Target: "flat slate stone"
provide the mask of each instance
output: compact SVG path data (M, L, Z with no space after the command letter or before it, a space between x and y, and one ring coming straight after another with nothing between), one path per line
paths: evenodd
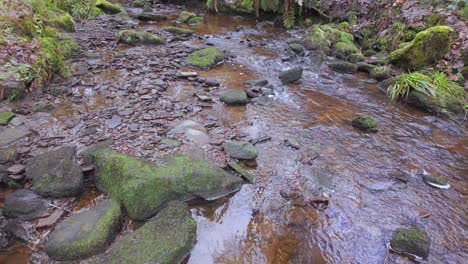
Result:
M104 254L91 263L96 264L145 263L150 263L167 264L180 263L190 252L196 241L196 223L192 218L188 206L180 202L172 202L156 216L147 221L145 224L134 232L125 235L118 241L111 246L109 251Z
M8 145L9 144L19 140L32 134L29 130L28 130L17 128L5 128L7 129L0 130L0 146Z
M79 214L73 215L61 222L49 236L45 246L45 250L49 257L55 260L68 260L83 259L102 252L114 237L120 226L120 220L122 216L122 212L118 203L114 201L106 201L89 210Z

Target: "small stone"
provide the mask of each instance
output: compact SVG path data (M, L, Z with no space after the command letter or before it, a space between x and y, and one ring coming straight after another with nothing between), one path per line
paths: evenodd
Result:
M24 165L16 164L18 165L14 165L8 168L7 171L8 172L13 175L15 175L22 174L25 170L26 166Z
M304 46L303 46L300 44L293 43L289 45L289 47L294 53L299 54L303 54L305 50Z
M17 127L18 126L20 126L24 124L23 119L19 117L17 117L13 118L10 122L10 124Z
M284 85L294 82L298 80L302 77L303 72L303 68L301 67L296 67L282 72L279 74L279 78L282 82Z
M198 75L198 73L196 72L181 72L180 71L179 76L185 78L193 77L197 77Z
M238 164L234 162L229 162L228 165L230 167L237 172L244 178L249 182L252 183L256 180L255 179L248 171L243 168Z
M36 225L36 229L45 228L53 226L54 224L58 222L58 221L65 213L65 211L61 209L57 209L50 215L48 217L42 218L39 219L37 224Z
M108 127L111 129L113 129L121 125L122 124L122 120L120 116L116 115L114 115L110 120L108 124Z
M353 127L369 132L377 132L377 124L376 119L371 116L366 115L362 116L355 118L352 122Z
M427 258L429 254L431 240L428 236L425 231L419 229L413 228L408 229L404 228L397 228L393 234L390 244L393 250L402 253L408 253L423 258Z
M247 104L247 100L248 100L246 92L242 90L229 89L221 94L220 96L220 100L226 104L229 105L243 105Z
M257 79L255 80L249 80L245 82L248 85L253 87L255 86L259 87L263 87L269 84L268 80L261 79Z
M259 152L259 151L255 148L256 147L248 142L242 141L225 141L223 145L223 148L227 155L228 155L233 158L242 159L248 159L246 160L258 158Z
M9 111L3 111L5 112L0 112L0 125L3 126L7 125L15 116L15 114L13 112Z
M48 208L47 202L38 195L32 191L28 189L20 189L14 193L10 194L5 197L5 205L3 209L3 214L8 217L12 218L16 218L22 220L32 220L43 216L47 212Z

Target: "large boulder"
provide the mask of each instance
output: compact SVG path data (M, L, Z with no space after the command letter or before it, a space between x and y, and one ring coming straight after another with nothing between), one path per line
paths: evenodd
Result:
M123 214L117 201L106 201L95 207L87 211L72 216L66 219L58 225L52 233L48 236L48 240L45 246L45 250L49 257L55 260L71 260L87 258L103 251L112 240L114 236L120 227L120 221Z
M303 68L301 67L296 67L282 72L279 74L279 78L282 82L284 84L288 84L294 82L298 80L302 77L303 72Z
M147 221L145 224L134 232L125 235L118 241L111 246L109 251L104 254L91 263L108 264L133 263L153 263L164 264L181 263L189 253L196 241L196 223L192 218L188 206L180 202L172 202L156 216Z
M72 147L63 147L57 150L44 153L31 159L26 166L26 178L32 180L32 190L43 196L62 197L76 196L81 192L83 183L83 174L79 166L74 159L75 149Z
M247 104L247 100L248 101L246 92L244 90L230 89L221 94L219 99L227 105L243 105Z
M419 32L411 42L403 46L403 48L393 51L390 56L391 61L397 65L406 69L413 70L417 70L432 64L445 57L448 52L449 51L453 33L453 29L447 26L436 26L423 31Z
M131 218L138 220L144 220L154 215L170 201L179 200L183 201L198 197L209 200L215 199L238 190L242 184L242 180L210 165L207 161L196 160L186 156L166 156L158 164L151 164L143 162L133 157L127 156L107 149L97 151L94 155L95 166L97 170L96 185L99 190L119 200L125 208Z
M393 234L390 244L393 250L400 252L409 253L426 259L429 254L430 248L430 243L431 241L427 234L422 230L417 229L413 228L409 229L401 228L397 228Z
M254 159L258 157L259 153L258 149L255 146L248 142L242 141L226 141L223 145L224 150L226 154L233 158L250 160L248 159Z
M14 193L6 196L5 199L5 204L3 210L4 215L10 218L16 218L20 220L31 220L42 217L48 210L48 205L46 201L32 191L27 189L20 189Z
M207 48L196 51L192 53L187 57L187 61L186 62L188 65L198 67L203 69L207 69L212 67L220 63L224 60L224 54L220 51L215 48L209 47L211 48Z

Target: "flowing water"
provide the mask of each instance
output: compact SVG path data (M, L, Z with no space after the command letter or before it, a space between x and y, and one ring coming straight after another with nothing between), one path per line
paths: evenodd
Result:
M318 65L313 56L294 56L288 51L287 38L298 36L300 32L258 27L253 19L206 14L204 24L192 28L207 41L226 52L230 59L212 70L198 72L205 77L213 77L222 81L223 86L245 90L244 81L251 79L267 79L276 87L276 93L270 106L249 104L245 107L228 107L218 104L203 111L202 115L214 115L231 127L243 121L241 130L252 138L270 136L271 140L257 145L261 153L254 168L248 167L256 179L254 184L245 185L237 194L212 203L192 205L192 211L197 224L197 241L187 263L383 263L387 258L395 261L396 255L388 255L386 247L395 228L414 226L424 229L432 239L430 263L463 263L468 256L466 249L466 227L468 211L466 200L468 192L467 179L468 133L466 124L435 117L411 107L390 101L373 80L362 74L352 75L340 74L330 71L326 64ZM349 121L362 114L374 115L380 126L377 134L369 134L355 130ZM416 173L420 169L449 178L452 189L440 190L426 185ZM305 70L301 81L288 86L282 86L277 78L280 71L301 65ZM189 83L181 82L167 90L180 100L194 93ZM325 194L330 197L330 205L324 210L318 210L305 201L310 197ZM56 112L57 118L67 118L75 112L71 103ZM26 263L20 259L26 253L17 249L18 254L8 255L4 263ZM173 20L163 22L139 24L142 29L174 24ZM111 104L93 96L89 111L93 111L93 105L105 106ZM284 192L299 194L299 199L285 199ZM287 142L297 142L292 148ZM431 217L420 217L428 212ZM406 183L399 179L407 177Z

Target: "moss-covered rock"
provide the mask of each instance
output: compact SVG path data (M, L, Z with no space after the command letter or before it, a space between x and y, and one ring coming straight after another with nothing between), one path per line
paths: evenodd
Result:
M224 60L224 55L222 52L215 48L209 47L211 48L207 48L196 51L192 53L187 57L187 61L186 62L188 65L198 67L204 69L210 68L220 63Z
M28 163L26 169L26 177L32 181L32 190L43 196L62 197L74 196L80 193L82 189L83 179L83 174L80 168L74 159L75 148L71 147L63 147L57 150L44 153L33 158Z
M9 111L2 111L4 112L0 112L0 126L4 126L8 124L15 116L15 114L13 112Z
M329 67L333 70L338 72L352 74L357 72L358 67L356 64L345 61L337 61L329 63Z
M75 32L75 23L73 19L73 17L68 14L66 14L56 18L50 19L49 22L50 23L54 26L58 28L60 28L68 32Z
M135 158L121 154L111 150L105 149L94 153L94 160L97 171L96 185L98 189L119 200L133 219L143 220L155 214L171 200L185 200L197 197L208 199L225 195L238 190L241 184L240 180L211 165L204 161L195 160L186 156L168 156L156 165L145 163Z
M165 43L165 39L159 35L147 32L138 31L132 30L123 30L118 33L118 42L127 44L131 45L144 44L149 44L160 45Z
M376 120L372 116L364 115L365 116L360 116L352 120L352 125L357 128L368 132L377 132L377 124Z
M187 21L187 24L192 25L200 24L204 22L204 18L200 16L196 16L191 18Z
M55 260L73 260L86 258L99 253L103 251L112 240L120 227L122 212L118 202L110 200L102 203L85 212L73 215L66 219L57 226L54 231L49 234L48 239L45 245L45 251L49 257Z
M453 33L453 29L447 26L436 26L420 32L416 36L409 44L400 49L393 51L390 56L391 61L401 67L412 70L417 70L436 62L445 57L449 50Z
M163 21L168 19L168 17L167 16L151 12L140 12L135 15L136 18L143 21Z
M371 69L369 73L371 78L376 79L374 80L381 81L387 79L391 77L391 69L387 67L383 66L376 66Z
M180 202L172 202L157 215L149 220L141 227L135 231L125 235L118 241L111 246L109 251L90 263L97 264L146 263L154 263L167 264L180 263L189 253L196 241L196 223L192 218L188 206Z
M108 14L115 14L119 13L124 12L124 10L119 4L115 4L105 0L96 0L94 6L100 9L104 12Z
M182 11L179 15L178 19L177 20L178 23L188 23L189 20L197 16L196 15L196 14L190 12L184 11Z
M227 155L228 155L233 158L239 159L243 159L247 160L254 159L258 157L259 153L258 149L255 146L248 142L242 141L227 141L223 143L223 148Z
M331 27L327 26L318 26L313 28L310 34L302 40L302 43L304 47L308 50L321 50L327 53L331 51L331 46L333 41L333 37L331 31L333 30Z
M164 27L163 30L168 32L174 35L176 35L180 36L187 37L191 36L194 32L192 30L184 28L171 26L166 26L168 27Z
M229 105L243 105L247 104L247 95L245 91L244 90L230 89L221 94L220 96L220 100L226 104Z
M431 241L427 234L422 230L411 228L412 229L398 228L393 234L390 244L393 249L399 252L409 253L423 258L427 258L429 254L430 250L430 243Z
M294 68L284 71L281 72L278 77L281 81L284 85L295 82L302 78L303 70L303 68L301 67L294 67Z

